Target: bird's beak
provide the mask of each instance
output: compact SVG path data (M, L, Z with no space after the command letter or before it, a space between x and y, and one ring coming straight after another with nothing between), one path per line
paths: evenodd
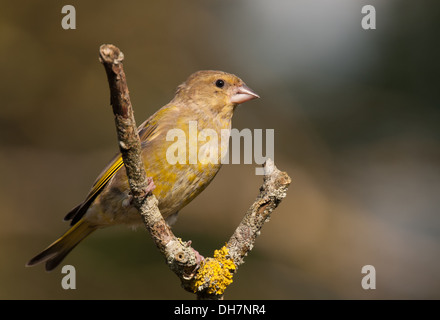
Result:
M241 86L237 87L231 98L231 102L236 104L240 104L257 98L260 98L260 96L254 92L254 91L244 84Z

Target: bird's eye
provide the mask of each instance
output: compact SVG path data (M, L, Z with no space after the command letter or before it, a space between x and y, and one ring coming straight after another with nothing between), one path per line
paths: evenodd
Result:
M219 88L220 88L224 87L225 83L224 80L220 79L218 79L217 81L216 79L215 85Z

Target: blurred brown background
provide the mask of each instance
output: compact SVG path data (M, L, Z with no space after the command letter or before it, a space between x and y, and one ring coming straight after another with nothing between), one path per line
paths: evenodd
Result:
M62 218L71 208L83 199L97 175L117 149L106 76L98 60L98 47L104 43L114 43L125 53L125 69L138 124L171 99L177 86L192 72L202 69L219 69L237 74L263 98L240 106L234 118L233 128L275 128L275 163L294 178L287 197L273 215L225 296L229 299L440 299L440 223L438 206L440 191L440 139L439 58L440 4L436 1L389 0L285 1L280 0L214 1L72 1L3 1L0 13L0 93L2 100L0 111L0 299L193 299L192 295L181 290L178 279L168 270L145 230L132 231L123 227L108 228L95 233L72 252L63 263L75 265L77 273L77 290L61 289L61 268L47 274L42 267L24 268L25 262L68 229ZM225 165L209 188L182 211L174 231L207 256L224 244L257 194L262 178L254 175L255 165ZM367 4L375 5L377 13L377 29L368 31L361 29L361 7ZM61 9L64 4L75 5L77 17L77 30L63 30ZM363 290L361 268L367 264L375 266L377 274L376 290Z

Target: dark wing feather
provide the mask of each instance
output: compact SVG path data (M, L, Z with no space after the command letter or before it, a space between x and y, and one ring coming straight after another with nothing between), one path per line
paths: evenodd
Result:
M90 206L96 198L102 191L105 186L115 174L119 170L123 167L123 162L122 157L120 153L118 153L101 173L96 180L94 184L85 201L78 205L74 208L66 215L64 219L65 221L72 220L71 225L76 224L84 215L87 211ZM138 129L138 133L142 142L148 141L148 139L157 127L157 123L155 121L151 121L154 115L141 124Z

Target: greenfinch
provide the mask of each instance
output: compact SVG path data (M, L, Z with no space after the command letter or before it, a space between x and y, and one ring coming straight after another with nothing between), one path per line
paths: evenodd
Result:
M220 71L207 70L195 72L182 84L178 86L174 98L145 121L138 128L142 149L142 156L147 176L152 177L155 187L153 193L157 199L160 212L170 225L174 222L179 211L205 189L215 176L221 167L221 159L227 147L231 126L231 120L235 109L238 104L260 97L237 76ZM65 221L71 221L71 227L65 234L28 262L26 266L31 266L44 262L47 271L53 270L79 242L97 229L118 224L137 226L143 224L142 218L132 203L126 172L121 155L117 154L99 175L85 200L69 212L65 217ZM221 152L205 145L215 145L188 138L195 127L198 133L209 132L208 137L220 146ZM195 162L190 152L179 156L180 161L174 161L175 154L186 148L188 151L197 150L198 156ZM184 144L179 145L184 149L177 148L175 139L180 133L187 137ZM210 161L199 156L202 152ZM208 140L206 136L196 138Z

